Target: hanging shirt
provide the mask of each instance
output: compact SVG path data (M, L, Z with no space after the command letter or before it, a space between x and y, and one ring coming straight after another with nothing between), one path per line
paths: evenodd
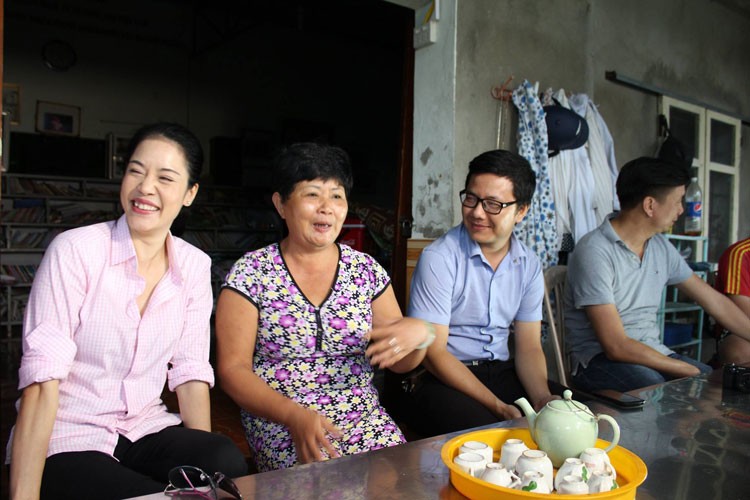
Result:
M597 225L601 224L609 214L619 208L616 195L615 186L618 171L614 155L614 147L611 135L595 104L589 98L586 94L575 94L568 99L573 110L580 115L585 117L589 130L589 137L587 143L587 149L590 168L593 176L594 186L592 194L592 206L594 218Z
M584 235L597 227L592 202L592 194L595 184L586 146L571 150L563 150L557 155L549 159L549 171L555 208L558 234L571 233L575 242L579 241ZM555 93L555 97L561 106L571 109L564 91L560 89ZM553 102L548 93L549 103Z
M208 360L210 347L210 317L213 305L210 277L210 257L181 239L169 235L166 241L169 264L168 270L154 289L142 317L135 299L145 290L145 280L137 274L137 259L126 220L123 215L119 220L69 230L56 237L47 249L34 281L25 315L23 337L23 354L19 371L19 390L37 382L59 380L59 405L48 448L48 456L63 452L96 451L112 455L120 435L132 441L181 422L179 416L168 412L160 397L167 380L170 391L187 381L203 381L213 387L214 375Z
M527 214L523 221L515 227L515 234L540 260L544 268L556 265L558 261L558 234L555 223L555 210L548 166L548 148L547 128L541 103L530 83L525 80L513 93L513 101L519 112L518 135L518 151L530 164L536 175L536 189Z

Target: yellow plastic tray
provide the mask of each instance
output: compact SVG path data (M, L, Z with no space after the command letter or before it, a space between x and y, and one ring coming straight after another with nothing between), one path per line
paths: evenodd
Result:
M491 484L468 475L452 462L463 443L473 440L486 443L494 449L494 461L498 461L501 446L508 439L514 438L523 440L530 449L537 449L537 445L532 441L528 428L500 428L466 433L450 440L443 445L440 456L449 469L451 483L460 493L473 500L508 498L545 498L549 499L550 495L517 490ZM618 488L608 492L583 495L558 495L563 498L578 499L636 499L636 488L647 478L647 469L645 463L636 455L623 447L617 446L608 453L612 464L616 471ZM610 443L598 438L596 446L605 449ZM559 496L553 492L551 496Z

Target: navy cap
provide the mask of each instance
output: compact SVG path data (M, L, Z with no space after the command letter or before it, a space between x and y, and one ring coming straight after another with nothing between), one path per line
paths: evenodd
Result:
M562 150L576 149L582 146L587 142L589 133L588 125L584 118L573 111L558 104L543 107L545 114L545 120L547 125L549 157L555 156Z

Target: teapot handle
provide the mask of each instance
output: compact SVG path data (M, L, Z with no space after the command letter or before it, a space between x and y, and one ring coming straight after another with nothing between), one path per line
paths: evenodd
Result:
M620 428L615 419L608 415L604 414L600 414L596 416L598 420L605 420L610 424L614 431L614 435L611 444L604 450L607 452L611 451L619 443L620 433Z

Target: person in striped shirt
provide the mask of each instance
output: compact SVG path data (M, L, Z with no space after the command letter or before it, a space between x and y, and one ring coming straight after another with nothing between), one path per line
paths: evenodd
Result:
M715 288L729 297L746 315L750 318L750 237L739 241L727 248L720 258L718 270L715 281ZM720 327L721 332L718 347L718 357L720 364L750 362L750 341L749 341Z

